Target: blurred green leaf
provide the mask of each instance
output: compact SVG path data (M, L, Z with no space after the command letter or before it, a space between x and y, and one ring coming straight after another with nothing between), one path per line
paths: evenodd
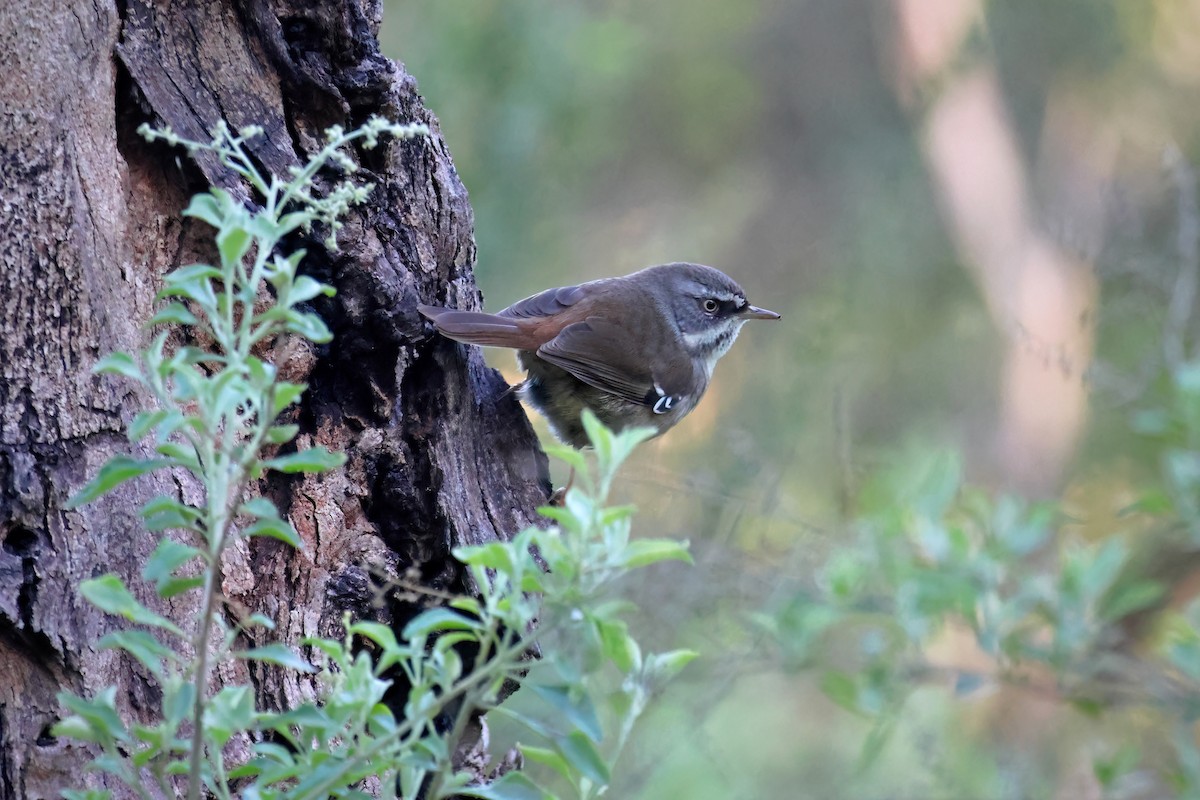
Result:
M150 633L137 630L125 630L108 633L97 642L97 646L101 648L125 650L142 664L161 682L164 678L163 661L176 661L178 657L174 651L162 644Z
M273 391L273 403L269 415L272 419L276 417L291 404L299 400L307 388L307 384L294 383L283 381L275 383Z
M403 630L402 637L407 640L425 636L436 631L457 630L472 631L481 629L479 621L470 618L460 613L445 608L437 608L424 611L408 623Z
M596 748L591 739L581 731L575 731L561 737L557 737L554 741L555 748L564 759L577 771L599 786L606 786L611 779L609 766Z
M219 746L224 746L236 733L246 730L253 721L255 712L253 690L247 685L225 686L208 700L205 706L203 722L206 734Z
M1105 598L1100 611L1101 618L1106 621L1113 621L1150 607L1157 603L1166 594L1166 587L1157 581L1147 580L1137 580L1132 582L1116 585Z
M593 704L590 697L581 688L564 685L549 685L531 682L524 685L527 689L547 703L574 727L589 737L592 741L599 742L604 735Z
M99 497L125 481L170 465L170 462L164 459L139 459L124 455L116 455L109 459L101 468L97 475L66 502L65 508L74 509Z
M147 322L147 326L164 325L181 325L190 326L199 324L197 317L182 304L176 301L165 305Z
M151 611L137 601L129 591L119 576L111 573L100 577L84 581L80 585L80 594L91 603L104 612L127 619L133 622L163 629L182 637L182 631L171 621Z
M333 287L315 280L307 276L302 275L297 277L288 298L290 303L295 304L305 302L321 295L331 297L337 294Z
M250 232L243 227L225 224L221 227L217 234L216 238L219 254L224 265L232 265L240 263L254 242Z
M553 796L543 790L529 778L520 772L513 771L507 773L487 786L468 786L457 791L459 796L479 798L483 800L554 800Z
M235 652L235 657L272 664L303 673L313 673L317 670L308 662L286 645L278 643L273 643L243 651Z
M120 375L140 383L144 383L144 378L140 366L131 355L123 352L113 352L101 359L93 366L92 371L97 374L111 374Z
M244 537L263 537L274 538L287 544L298 550L303 550L303 542L298 533L290 523L276 516L263 516L242 531Z
M621 559L622 566L631 569L645 566L667 560L677 560L692 564L692 558L688 550L687 543L669 539L639 539L631 542L627 545Z
M264 460L263 464L265 468L279 471L285 473L316 473L328 471L342 466L346 460L345 454L332 452L323 446L317 446L293 453Z
M319 344L329 342L332 338L332 333L322 319L315 314L304 312L289 311L285 316L286 322L286 330Z
M855 680L849 675L842 672L830 671L825 673L821 680L821 688L828 698L844 709L858 714L862 712L859 706L859 689Z
M652 655L646 658L646 670L659 684L670 680L677 676L681 670L698 657L699 653L692 650L681 649Z
M214 228L220 228L227 209L231 203L229 196L225 191L215 188L208 193L195 194L186 209L182 212L184 216L190 216L206 222Z
M299 426L294 424L289 424L285 425L274 425L267 429L264 439L266 444L277 445L286 444L294 439L299 432Z
M142 576L145 580L153 582L160 597L171 597L183 591L200 586L204 579L198 575L180 577L175 574L180 567L201 556L201 551L194 547L185 545L168 538L162 538L143 567Z
M69 736L87 741L101 742L110 741L127 741L129 737L126 727L117 712L115 703L116 693L116 686L107 686L96 693L95 698L90 701L66 692L60 692L57 696L59 703L65 707L75 715L75 721L70 718L61 721L54 726L53 733L57 736Z

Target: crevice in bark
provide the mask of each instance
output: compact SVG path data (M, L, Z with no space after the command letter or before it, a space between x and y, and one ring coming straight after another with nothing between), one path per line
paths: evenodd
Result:
M33 612L39 580L36 567L38 543L38 535L22 525L14 525L0 535L0 547L5 553L18 559L20 564L20 573L16 601L18 615L17 622L21 628L34 629Z
M18 797L16 781L16 771L11 762L11 749L7 746L8 732L6 724L8 709L6 704L0 703L0 755L0 800L14 800Z

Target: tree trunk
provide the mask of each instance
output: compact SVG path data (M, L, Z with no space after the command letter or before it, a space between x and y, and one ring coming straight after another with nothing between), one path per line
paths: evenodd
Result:
M66 512L62 506L110 454L135 450L123 436L124 425L150 400L125 380L90 375L90 367L107 351L140 349L163 272L193 260L211 260L211 228L179 215L191 194L212 182L253 198L211 159L192 163L183 152L147 144L134 133L139 123L166 124L187 138L202 139L217 121L265 128L251 149L264 166L280 174L320 146L327 125L354 126L372 114L430 124L432 136L384 144L362 155L362 177L377 184L369 202L348 219L336 254L311 241L301 269L336 286L338 295L315 305L336 336L330 345L301 351L280 369L311 387L292 419L302 426L301 444L320 443L350 455L346 468L321 477L276 478L263 487L302 535L303 551L263 538L239 546L226 559L223 588L228 599L276 619L278 639L337 634L344 612L402 623L405 606L374 602L381 579L408 573L439 589L466 589L450 547L508 537L532 521L549 488L544 457L516 400L475 351L432 338L414 307L421 302L477 307L471 211L436 122L420 101L413 78L378 51L379 2L348 0L315 5L297 0L100 0L90 3L33 0L0 4L5 79L0 84L0 488L0 799L57 797L61 788L100 780L82 775L88 749L50 736L60 689L88 693L113 683L134 717L151 707L155 690L137 664L93 645L115 623L77 597L80 580L114 571L136 586L142 600L173 616L195 613L185 597L159 604L137 583L138 570L155 541L142 527L136 510L151 495L165 491L195 502L201 489L178 474L131 481L93 505ZM256 667L251 679L264 706L284 706L307 689L282 672Z

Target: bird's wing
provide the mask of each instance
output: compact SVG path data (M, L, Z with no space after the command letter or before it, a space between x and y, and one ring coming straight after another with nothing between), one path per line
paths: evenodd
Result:
M543 318L555 316L576 305L590 295L600 282L597 281L583 284L549 289L526 298L497 313L497 316L518 319Z
M555 337L538 348L537 353L542 359L568 372L585 383L632 402L652 406L661 414L669 410L680 396L691 393L696 381L691 360L686 358L670 359L656 358L647 345L657 337L634 331L597 316L589 316L584 320L568 325Z

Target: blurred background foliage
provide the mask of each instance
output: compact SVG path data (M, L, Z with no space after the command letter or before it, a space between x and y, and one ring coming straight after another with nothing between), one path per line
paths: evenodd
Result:
M668 436L640 449L625 472L621 494L638 504L641 530L691 539L698 566L658 567L650 583L629 587L642 609L639 633L661 646L702 651L637 732L610 796L626 798L1050 798L1200 796L1192 690L1200 673L1191 595L1200 472L1200 382L1195 375L1198 216L1193 166L1200 154L1200 0L720 0L699 4L673 0L386 0L384 47L407 66L440 121L476 211L477 278L492 309L540 290L681 259L715 265L741 281L752 301L784 314L782 323L748 325L699 408ZM491 353L492 364L517 381L510 353Z

